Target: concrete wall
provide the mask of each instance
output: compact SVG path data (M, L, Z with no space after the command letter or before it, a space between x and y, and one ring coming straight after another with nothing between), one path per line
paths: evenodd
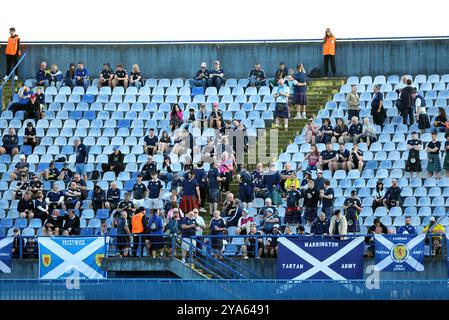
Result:
M270 78L281 60L291 67L302 61L308 71L315 67L323 68L321 42L293 42L281 43L267 42L265 43L178 43L156 44L26 44L28 55L20 72L27 77L34 77L41 60L45 60L49 63L56 63L65 72L70 62L85 61L90 71L97 76L104 62L109 62L114 65L122 61L129 70L134 62L140 65L145 77L158 78L192 77L201 62L206 61L210 67L215 59L219 59L227 77L246 77L248 71L255 62L260 62ZM448 39L425 40L339 41L337 47L336 63L338 76L377 74L412 74L449 73L449 59L447 59ZM0 59L0 70L4 70L5 59Z

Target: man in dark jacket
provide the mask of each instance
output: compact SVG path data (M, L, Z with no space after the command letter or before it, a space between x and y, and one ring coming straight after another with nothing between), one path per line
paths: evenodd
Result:
M69 210L67 215L64 218L64 228L63 235L79 235L80 233L80 220L78 216L77 217L74 210Z
M407 117L409 117L411 126L414 123L413 100L412 94L414 90L415 89L411 86L413 82L409 79L408 81L407 79L407 86L402 89L400 93L399 100L400 98L400 107L399 109L401 113L403 120L403 124L407 124Z
M326 214L323 212L321 212L318 217L313 223L311 227L311 234L319 236L320 235L324 235L328 234L329 227L330 221L326 218Z
M113 153L108 156L108 164L104 163L102 164L102 168L103 172L111 171L115 172L116 176L118 176L120 172L124 171L125 167L124 162L124 154L120 152L119 146L114 146L113 151Z

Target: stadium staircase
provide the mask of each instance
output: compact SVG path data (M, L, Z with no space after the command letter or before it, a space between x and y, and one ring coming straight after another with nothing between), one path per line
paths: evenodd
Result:
M5 109L11 101L12 99L13 94L12 87L10 84L6 84L4 88L3 87L2 102L3 110L1 111L5 110ZM20 81L14 81L14 92L17 92L22 85L22 81L18 80Z

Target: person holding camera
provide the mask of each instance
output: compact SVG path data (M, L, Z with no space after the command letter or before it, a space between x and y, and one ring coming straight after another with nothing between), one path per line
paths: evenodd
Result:
M422 170L420 155L420 151L422 148L422 141L418 139L418 134L415 130L413 133L412 131L412 139L407 141L407 148L409 151L405 170L410 173L410 177L413 178L414 176L415 171L417 175L417 177Z
M26 191L27 192L28 191L30 187L28 175L27 173L23 173L20 175L20 179L22 179L16 184L16 188L12 193L12 197L14 200L18 200L22 199Z
M319 133L319 129L318 125L314 123L314 117L312 116L310 117L309 117L307 125L305 127L305 139L307 143L311 143L309 144L315 145Z
M284 119L284 124L285 130L288 130L288 120L290 116L289 113L288 101L290 93L290 89L285 83L284 78L280 78L276 81L278 81L278 86L274 88L274 92L273 96L274 96L276 102L274 115L275 117L275 127L279 129L279 119L282 118Z
M282 233L280 229L280 226L277 222L273 227L272 231L266 234L273 236L265 239L265 243L264 250L265 258L276 258L278 255L278 237L282 235Z
M68 182L72 180L73 178L73 171L69 168L68 167L68 163L64 163L62 168L58 176L58 180L63 180L64 182Z
M375 192L374 195L374 199L372 205L372 210L374 211L379 207L383 206L383 200L384 202L386 192L385 191L383 182L380 180L378 180L376 184Z
M61 209L64 199L64 195L63 191L61 191L58 184L54 183L51 190L47 193L46 201L49 205L49 211L53 212L53 210L57 209Z
M357 143L354 143L351 151L349 157L347 164L347 170L349 171L354 169L358 169L361 173L364 164L363 159L363 154L361 150L359 150L358 145Z
M397 181L398 180L394 179L392 181L392 185L387 191L384 198L383 203L386 208L390 209L393 207L397 206L401 206L401 188L397 185Z
M355 189L351 191L351 196L345 200L345 201L343 206L345 211L345 215L348 225L348 232L352 232L355 233L360 232L360 227L358 218L362 210L362 205L360 200L357 195L357 191Z

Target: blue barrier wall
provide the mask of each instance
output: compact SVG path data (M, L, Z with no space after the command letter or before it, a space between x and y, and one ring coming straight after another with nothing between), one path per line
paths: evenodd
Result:
M104 62L109 62L114 65L123 62L128 70L136 63L140 65L145 77L158 78L192 77L202 61L207 61L209 68L215 59L219 59L227 77L246 77L249 70L255 62L260 62L268 77L272 77L280 61L284 61L290 67L302 62L308 71L315 67L323 68L321 42L311 41L307 42L274 42L252 43L189 43L143 44L24 44L30 54L20 70L21 76L34 77L41 60L58 64L61 70L66 71L70 62L85 61L90 71L97 77ZM449 39L400 40L338 41L336 61L338 75L343 76L355 75L441 73L449 73L449 61L447 52L449 43ZM5 60L0 58L0 70L4 70Z

